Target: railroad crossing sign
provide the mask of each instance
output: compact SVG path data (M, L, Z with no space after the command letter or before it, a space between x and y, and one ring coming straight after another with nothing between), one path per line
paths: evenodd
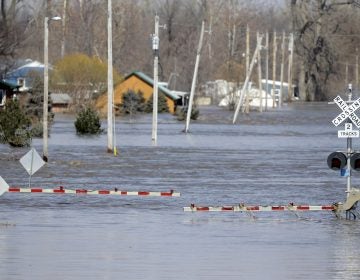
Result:
M360 121L359 117L355 114L355 112L359 107L360 109L360 98L356 99L349 107L347 104L340 96L337 96L334 100L335 103L339 106L342 111L337 117L332 120L332 123L336 126L340 125L344 120L349 119L359 128L360 128Z
M338 133L338 138L358 138L359 136L359 131L357 130L352 130L352 124L350 123L346 123L345 126L345 130L339 130Z

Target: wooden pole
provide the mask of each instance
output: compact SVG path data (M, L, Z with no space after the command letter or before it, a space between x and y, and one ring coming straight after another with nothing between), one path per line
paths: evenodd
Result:
M112 55L112 0L108 0L108 20L107 24L108 38L108 70L107 77L108 83L107 87L108 93L108 97L107 110L108 108L107 117L107 126L108 124L107 133L108 142L107 151L110 153L114 151L114 145L113 141L114 136L113 127L113 98L114 100L113 93L113 78Z
M44 20L44 91L43 112L43 159L46 163L48 160L48 34L49 18L46 16Z
M185 133L188 133L190 122L193 101L196 85L198 69L200 58L204 33L205 22L203 20L202 24L200 38L198 47L197 52L195 67L194 72L191 89L188 107L186 119Z
M248 75L247 75L241 91L239 101L236 108L233 119L233 123L234 125L236 121L243 101L246 89L248 85L249 79L250 81L250 76L252 72L255 62L256 59L258 55L258 53L260 49L262 38L262 36L260 36L259 40L258 40L256 48L253 56L249 67L249 71Z
M155 19L155 33L153 39L154 62L154 74L153 95L153 109L152 128L152 143L156 145L157 141L157 133L158 111L158 62L159 40L159 18L156 14Z
M277 36L276 31L274 31L273 44L273 68L272 72L273 76L272 88L273 98L273 104L272 106L274 109L276 100L275 89L276 73L277 49Z
M66 33L66 24L67 6L67 0L63 0L63 5L62 22L62 30L61 47L61 58L64 58L65 54L65 50L66 38L65 39Z
M293 96L292 81L292 72L293 54L293 35L292 32L289 36L289 52L288 69L288 95L287 97L288 101L292 101Z
M348 67L349 69L348 65L348 61L346 61L345 70L345 88L349 87L348 86L348 80L349 82L348 77Z
M259 49L257 57L258 71L258 81L259 99L260 102L259 107L259 111L261 112L263 111L262 92L262 82L261 84L262 77L261 60L261 44ZM259 32L257 32L257 44L259 44L260 38Z
M249 27L247 24L246 33L246 75L247 77L249 73L249 69L250 53L250 32Z
M355 80L356 84L355 86L357 91L358 89L359 91L359 63L358 48L356 48L356 62L355 77L356 75L355 79L356 81Z
M265 94L266 92L265 99L265 112L268 108L268 93L269 89L268 85L269 73L269 34L270 33L266 32L265 44L266 56L266 62L265 71L266 69L265 75L266 83L266 87Z
M282 37L281 54L281 61L280 78L280 85L279 102L279 107L283 106L282 105L283 89L284 76L284 72L285 54L285 32L283 32Z

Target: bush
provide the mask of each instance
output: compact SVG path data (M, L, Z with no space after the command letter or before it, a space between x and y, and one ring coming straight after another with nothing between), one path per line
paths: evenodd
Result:
M159 92L158 97L158 113L164 113L169 112L169 108L168 108L166 96L163 93ZM145 105L145 112L148 113L152 113L153 111L153 93L150 98L148 100Z
M185 120L187 115L188 107L184 107L178 112L177 116L177 120L181 121ZM198 118L200 113L198 108L194 106L192 109L190 119L195 120Z
M76 120L74 124L76 129L77 134L99 134L103 132L101 128L101 123L100 118L98 114L95 110L90 107L87 107L83 109L78 113Z
M20 147L29 146L31 142L31 136L30 127L31 121L24 113L21 109L19 104L17 100L8 100L4 109L0 111L0 142L7 143L12 146L16 147Z
M122 103L120 106L121 112L124 114L128 114L132 115L144 111L144 106L145 100L143 96L142 92L135 93L134 91L130 90L129 91L122 95Z

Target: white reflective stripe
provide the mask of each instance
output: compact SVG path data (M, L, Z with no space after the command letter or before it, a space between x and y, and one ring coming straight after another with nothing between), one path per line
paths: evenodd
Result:
M158 197L163 196L180 197L180 193L171 191L163 192L136 191L132 191L110 190L97 190L75 189L76 190L71 189L67 189L61 188L57 189L35 188L37 187L31 188L27 188L9 187L3 192L20 193L28 193L61 194L68 194L91 195L112 195L117 196L147 196ZM1 187L1 180L0 185Z
M233 206L198 206L182 207L185 212L230 212L269 212L298 211L332 211L336 208L331 205L316 206L310 205L294 205L282 206L284 205L276 206L254 206L237 205Z

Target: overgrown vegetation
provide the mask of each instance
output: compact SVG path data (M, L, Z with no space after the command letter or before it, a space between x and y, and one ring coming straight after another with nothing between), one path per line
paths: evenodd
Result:
M182 121L186 119L187 115L188 107L183 107L177 114L177 120ZM191 114L190 119L195 120L199 117L200 112L198 108L195 106L193 106L191 112Z
M138 91L136 94L134 91L130 90L129 91L122 95L122 102L120 105L120 111L122 114L126 114L133 115L139 113L144 112L145 104L145 100L141 91Z
M30 126L31 128L31 121L24 113L21 109L18 100L7 100L6 105L4 109L0 111L0 143L7 143L14 147L20 147L29 146L32 140Z
M93 108L89 107L84 107L86 108L81 109L76 118L76 120L74 124L76 129L77 134L84 135L92 135L99 134L103 132L103 130L101 127L101 123L100 118L98 114Z
M32 137L43 137L43 103L44 99L43 88L43 80L37 74L32 77L33 84L32 88L30 92L29 97L24 105L25 114L30 118L31 122L31 129ZM48 132L50 135L50 129L54 119L55 113L51 112L52 104L50 96L49 95L48 102L48 128L49 126Z
M168 108L166 96L161 92L159 92L158 95L158 113L165 113L169 112L169 108ZM145 110L143 110L147 113L152 113L153 111L153 93L150 98L147 101L145 105Z
M75 110L85 105L91 105L94 99L98 97L98 95L106 90L107 86L107 64L95 56L91 57L84 54L77 53L66 56L55 64L55 69L54 74L51 79L51 88L64 92L68 92L72 98L74 104ZM116 84L122 79L116 70L114 70L113 73L114 84Z

